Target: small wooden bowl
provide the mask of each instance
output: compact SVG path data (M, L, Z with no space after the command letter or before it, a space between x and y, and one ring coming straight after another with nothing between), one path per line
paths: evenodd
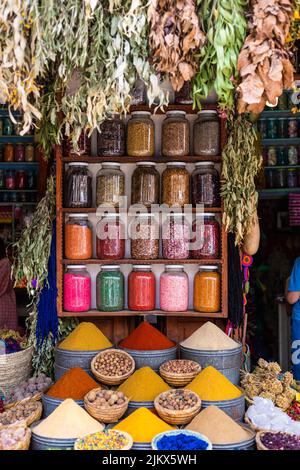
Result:
M98 381L107 385L114 386L119 385L125 381L130 375L132 375L135 369L135 362L133 358L127 352L116 349L109 349L101 352L96 355L93 359L91 363L91 369L93 374L97 379ZM129 358L132 362L132 367L127 373L122 376L117 376L113 377L101 374L95 369L95 363L98 358L105 354L109 354L113 352L121 356L125 356Z
M182 388L188 384L199 374L201 370L201 366L197 363L194 361L189 361L191 362L197 366L197 367L194 372L188 373L173 373L164 371L163 368L164 364L160 365L159 372L161 376L170 386L174 387L178 387ZM180 359L178 360L176 359L175 361L180 361ZM170 362L172 361L168 361L166 362Z
M87 412L94 418L100 422L107 424L114 423L120 420L127 410L129 402L129 400L127 397L125 403L121 405L117 405L103 409L96 408L93 404L88 401L87 397L91 391L97 392L102 388L95 388L86 394L84 398L84 406Z
M31 431L29 427L26 427L22 424L13 424L15 425L4 426L0 425L0 430L4 428L13 428L17 430L17 429L21 427L25 427L25 434L24 439L18 442L17 443L16 445L4 450L13 450L15 451L28 450L30 445L31 437Z
M128 442L128 444L121 449L119 450L130 450L132 447L133 443L133 439L131 435L126 432L121 431L117 430L113 430L115 432L116 432L123 435L127 438ZM94 434L89 434L87 435L77 439L75 442L74 446L74 450L82 450L77 446L79 446L79 442L83 439L88 436L92 436ZM102 431L103 433L108 434L111 430L106 430L108 431ZM98 449L101 450L106 450L104 449Z
M183 425L188 423L197 415L200 410L201 406L201 399L196 393L186 389L184 390L192 393L196 396L197 400L196 404L192 407L186 410L170 410L163 407L159 404L159 399L165 395L171 392L172 390L167 391L162 393L155 398L154 403L155 408L159 416L166 422L170 424L179 425ZM174 389L174 391L178 391L180 389Z

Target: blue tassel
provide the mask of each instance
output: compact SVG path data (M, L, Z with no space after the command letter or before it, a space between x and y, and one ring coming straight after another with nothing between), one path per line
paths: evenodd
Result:
M38 348L43 345L44 341L48 339L50 333L52 333L53 338L53 342L56 342L58 335L58 321L56 301L57 299L56 272L56 223L54 219L53 223L51 247L50 250L50 255L48 263L48 282L45 281L45 283L40 295L38 306L37 326L36 331L36 337Z

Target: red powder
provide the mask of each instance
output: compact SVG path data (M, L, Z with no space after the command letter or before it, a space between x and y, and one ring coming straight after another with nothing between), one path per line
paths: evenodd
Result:
M165 335L160 332L154 327L146 322L142 322L130 335L120 342L120 346L126 348L136 350L158 350L167 349L175 346L175 343L169 340Z

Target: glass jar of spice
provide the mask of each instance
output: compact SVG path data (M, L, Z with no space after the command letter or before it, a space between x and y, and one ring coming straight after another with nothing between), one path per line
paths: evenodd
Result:
M186 168L186 164L182 162L168 162L167 166L162 175L162 203L171 206L184 206L185 204L189 204L190 190L190 177L189 173Z
M156 164L153 162L138 162L137 167L134 171L132 176L131 189L131 204L141 204L149 208L152 204L159 204L160 184L160 175L156 168Z
M198 272L195 276L194 281L194 309L199 312L214 313L220 311L221 305L221 277L217 266L209 265L204 266L200 266Z
M174 214L167 214L166 220L163 224L162 229L162 254L163 258L168 259L189 259L190 229L189 224L183 214Z
M198 162L195 166L195 170L193 171L191 179L192 187L192 205L203 204L207 207L220 207L220 180L218 171L214 167L214 162Z
M215 156L219 155L220 149L220 122L218 116L217 111L211 110L198 111L198 117L194 124L193 133L194 155L200 155Z
M120 167L119 163L106 162L102 164L102 168L98 172L96 178L96 206L102 205L106 206L121 207L122 203L122 199L125 195L125 176Z
M285 168L279 168L281 169L276 169L275 180L275 187L278 188L286 188L287 186L287 172Z
M193 259L217 259L220 254L220 226L216 218L214 213L204 213L200 214L196 214L196 218L193 223L192 228L193 235L192 240L191 255Z
M166 265L165 270L160 277L160 309L164 311L171 312L183 312L187 311L188 307L189 293L189 280L187 274L186 274L182 265Z
M25 148L23 144L17 144L15 147L14 160L17 162L24 162L25 160Z
M155 150L154 124L151 118L151 113L143 111L137 111L132 113L132 116L129 120L127 126L127 155L135 157L153 157Z
M120 266L114 265L104 265L101 269L97 276L96 281L96 301L98 310L107 312L112 311L119 311L124 309L124 275L120 270Z
M134 265L133 269L129 275L128 280L128 306L130 310L139 311L150 311L155 309L155 287L156 283L155 278L150 265Z
M97 258L105 260L111 259L114 260L123 259L125 256L125 227L118 214L114 213L108 213L110 214L105 214L103 218L99 221L97 225L96 242L96 250Z
M81 312L90 310L91 306L91 278L86 268L86 266L82 265L68 265L65 272L64 277L64 310L72 312Z
M136 259L142 260L157 259L159 256L159 225L155 218L155 213L142 213L137 215L132 221L130 225L131 251L131 258Z
M16 189L16 175L15 170L7 170L5 174L5 189L9 190L13 190Z
M268 151L267 162L268 166L275 166L277 163L277 151L275 146L270 146L269 148L268 146Z
M8 136L12 135L14 130L13 125L13 124L10 118L4 118L3 121L3 135Z
M277 125L278 131L278 138L283 138L287 137L287 120L284 118L279 118L278 121Z
M34 145L30 144L27 144L25 147L25 161L27 162L31 162L35 161L35 150Z
M123 121L118 114L114 114L103 122L100 127L100 133L98 133L98 156L121 156L125 154L125 125Z
M74 147L72 141L69 137L65 136L64 136L62 149L63 147L63 155L66 157L73 155L78 156L82 155L86 155L89 156L91 152L91 139L86 131L82 131L77 142L77 148Z
M291 138L297 138L298 136L298 126L297 119L293 117L292 117L288 119L288 137Z
M296 169L290 168L287 171L287 187L290 188L296 188L297 186L297 173Z
M77 163L70 163L67 170L65 180L65 192L64 190L65 207L76 208L87 208L92 207L92 176L88 168L88 163L75 162Z
M162 126L162 152L163 156L170 157L181 157L189 155L190 142L189 133L189 123L185 116L187 114L183 111L179 111L176 110L172 111L167 111L165 119Z
M27 188L27 174L25 170L18 170L16 173L16 189L21 190L23 190Z
M65 226L65 256L67 259L78 260L83 260L92 258L93 254L92 239L93 235L92 230L92 226L88 219L88 214L71 214Z
M4 149L4 162L13 162L14 160L14 148L13 144L5 144Z
M188 105L193 104L192 91L192 82L190 81L185 81L181 89L180 90L175 92L175 104Z
M298 163L298 154L297 147L293 146L289 146L288 149L288 164L291 165L297 165Z

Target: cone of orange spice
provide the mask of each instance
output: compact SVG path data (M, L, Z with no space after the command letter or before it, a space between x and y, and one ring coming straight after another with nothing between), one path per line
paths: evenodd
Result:
M54 383L47 393L47 396L54 398L61 399L65 399L70 398L74 400L82 400L87 393L94 388L99 388L99 384L88 375L83 369L79 368L70 368L66 373L62 375L58 381Z

